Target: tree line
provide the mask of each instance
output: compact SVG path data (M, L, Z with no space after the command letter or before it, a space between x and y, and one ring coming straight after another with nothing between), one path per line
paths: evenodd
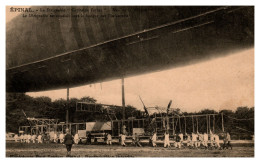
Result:
M27 117L44 118L59 119L59 122L66 122L66 109L68 104L70 122L80 122L109 120L106 114L84 112L76 113L76 103L80 101L91 103L97 103L97 100L92 97L87 96L79 99L77 98L71 98L68 103L65 99L60 99L52 101L50 97L31 97L23 93L7 93L6 96L6 132L17 132L19 126L25 125L29 125L27 120L23 112L24 111ZM236 135L247 137L254 134L254 107L251 108L247 107L238 107L235 111L224 109L218 112L214 110L210 109L203 109L198 112L182 112L180 108L173 109L173 114L184 115L209 114L214 114L223 113L223 117L225 130L230 132ZM133 106L127 105L125 110L125 114L126 118L135 117L141 118L143 115L143 110L139 110ZM118 107L114 107L113 109L117 119L122 119L122 109ZM221 126L222 120L220 116L215 116L215 121L216 130L221 130ZM205 121L202 117L198 120L199 126L205 126ZM192 128L191 120L187 120L187 130ZM212 117L210 122L212 127L214 123ZM179 128L183 128L184 120L182 119L181 127Z

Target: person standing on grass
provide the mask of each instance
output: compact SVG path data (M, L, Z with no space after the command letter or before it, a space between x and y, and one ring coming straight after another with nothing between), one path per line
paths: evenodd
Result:
M59 139L61 144L64 143L64 135L62 131L59 136Z
M168 131L166 131L164 137L164 148L169 147L167 148L171 147L170 144L169 139L169 135Z
M126 136L123 132L121 135L120 133L121 144L122 146L126 146L125 142L126 138Z
M17 134L15 134L14 138L15 142L18 142L18 138L19 138Z
M24 135L22 133L20 136L20 142L23 143L24 141Z
M73 136L69 133L69 129L66 129L66 134L64 138L64 144L66 145L67 153L67 157L71 156L71 149L74 142L73 141Z
M108 133L107 135L107 139L106 142L107 140L107 145L112 145L112 137L110 133Z
M204 131L203 138L203 144L205 148L208 148L208 134L205 132Z
M152 146L154 147L158 146L156 144L157 138L157 134L158 133L154 132L152 138L151 137L152 142Z
M224 136L224 138L223 142L224 140L223 149L228 149L230 147L232 151L231 138L231 137L229 133L227 131Z
M34 142L35 144L36 137L36 136L37 135L33 134L31 139L33 144Z
M216 134L214 134L214 138L215 146L217 149L220 149L219 138L220 137Z
M27 136L27 143L30 143L31 139L31 135L29 133Z
M79 140L79 136L77 132L74 136L74 140L75 144L78 144Z

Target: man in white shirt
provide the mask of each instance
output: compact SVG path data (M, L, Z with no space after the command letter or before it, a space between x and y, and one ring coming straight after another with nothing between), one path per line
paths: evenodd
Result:
M122 133L123 134L120 134L121 141L121 145L124 146L126 146L125 142L126 138L126 135Z
M211 131L210 133L210 147L213 148L214 146L214 135Z
M18 138L19 138L17 134L15 134L14 138L15 142L18 142Z
M216 134L214 134L214 140L215 148L216 146L218 150L220 147L219 140L219 136Z
M24 141L24 135L22 133L20 136L20 142L23 143Z
M197 148L197 141L198 135L196 133L192 133L192 146Z
M24 142L27 143L27 134L24 134L23 139L24 137Z
M157 134L158 133L154 132L152 138L151 137L152 142L152 146L154 147L158 146L156 144L157 138Z
M172 147L170 145L169 138L169 134L167 130L164 135L164 148L169 147L167 148Z
M31 139L34 144L36 140L36 135L34 134L33 134Z
M110 133L108 133L107 136L107 145L112 145L112 137Z
M74 140L75 144L78 144L79 140L79 136L77 132L74 136Z
M31 135L29 133L27 136L27 143L30 143L31 139Z
M53 136L53 142L56 143L57 143L58 137L56 131Z
M42 143L42 135L40 133L37 138L38 142L38 143Z
M183 143L183 133L179 133L180 140L180 144L182 147Z
M203 143L204 147L206 147L207 149L208 145L208 134L205 132L204 131L203 138Z
M187 147L191 147L190 146L192 147L193 146L192 143L190 134L187 134L187 141L186 139L187 143Z
M63 144L64 140L64 134L62 133L60 133L59 138L61 144Z

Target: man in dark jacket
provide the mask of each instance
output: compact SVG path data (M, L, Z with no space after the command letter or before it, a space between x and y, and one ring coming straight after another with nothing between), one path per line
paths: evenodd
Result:
M67 152L67 156L70 156L71 154L71 150L73 142L73 138L71 134L69 133L69 129L66 129L66 134L64 139L64 143L66 146Z

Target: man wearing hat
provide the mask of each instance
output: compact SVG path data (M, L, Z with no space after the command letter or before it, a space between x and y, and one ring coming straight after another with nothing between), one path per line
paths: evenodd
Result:
M69 133L69 129L66 129L66 134L64 138L64 143L66 146L67 152L67 156L70 156L71 154L71 150L73 142L74 144L73 140L73 136Z

